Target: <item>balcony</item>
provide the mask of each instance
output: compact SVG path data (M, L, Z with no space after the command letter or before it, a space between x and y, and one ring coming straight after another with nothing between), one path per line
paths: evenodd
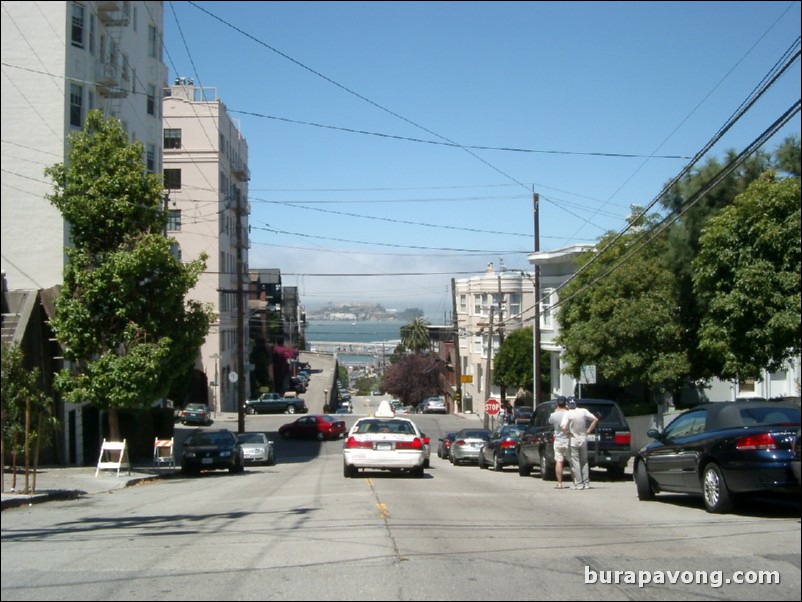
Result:
M95 81L99 94L106 98L123 98L128 95L128 91L124 84L123 75L121 67L114 63L95 63Z
M107 27L124 27L128 25L129 21L129 16L124 10L124 2L106 1L99 1L97 4L98 17L101 23Z

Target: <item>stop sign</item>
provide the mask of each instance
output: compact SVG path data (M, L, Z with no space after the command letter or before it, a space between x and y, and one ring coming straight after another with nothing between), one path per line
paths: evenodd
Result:
M485 413L489 415L495 415L499 414L501 405L499 401L494 399L488 399L485 404Z

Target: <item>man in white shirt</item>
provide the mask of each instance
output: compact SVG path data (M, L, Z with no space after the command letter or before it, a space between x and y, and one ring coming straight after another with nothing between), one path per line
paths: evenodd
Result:
M559 489L563 489L563 477L564 463L567 456L570 460L569 438L567 434L562 431L561 426L562 420L567 412L567 398L560 395L557 399L557 409L549 416L549 422L553 428L554 441L555 473L557 484L555 488Z
M587 459L587 435L593 432L598 423L599 418L584 408L577 408L577 402L572 396L568 401L568 411L563 414L561 425L561 429L569 438L571 468L573 476L573 490L590 489L589 472L589 467Z

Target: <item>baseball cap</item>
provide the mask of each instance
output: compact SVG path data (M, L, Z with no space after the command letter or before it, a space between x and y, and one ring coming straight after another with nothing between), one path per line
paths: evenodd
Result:
M577 402L575 398L574 397L570 397L567 402L567 406L572 409L577 407Z
M560 407L565 407L567 403L567 398L564 396L558 396L556 402L557 400L557 406Z

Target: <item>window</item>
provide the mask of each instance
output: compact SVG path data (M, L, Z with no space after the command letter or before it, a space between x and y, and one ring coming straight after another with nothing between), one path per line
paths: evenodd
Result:
M552 308L553 304L552 296L554 292L554 289L549 288L542 291L540 303L540 311L541 319L540 317L541 326L546 329L553 329L553 313Z
M167 231L181 231L181 210L168 210L167 219Z
M80 48L84 48L85 13L85 8L83 5L76 3L72 3L71 41L72 45Z
M155 116L155 110L156 90L154 85L148 83L146 101L146 106L147 114Z
M158 33L154 25L148 25L148 56L151 58L157 58Z
M181 143L182 129L172 129L164 128L164 149L181 149Z
M82 127L83 111L83 87L77 84L70 84L70 125L76 127Z
M521 295L518 293L511 293L508 295L509 303L509 312L508 317L518 316L521 312Z
M89 22L90 26L89 31L89 50L91 55L94 56L96 55L96 17L94 14L90 14L90 18Z
M169 190L181 189L181 169L164 169L164 187Z
M155 173L156 169L155 163L156 153L155 144L148 144L146 150L146 165L148 173Z
M465 314L467 314L468 308L467 294L460 294L459 305L460 303L460 313Z

